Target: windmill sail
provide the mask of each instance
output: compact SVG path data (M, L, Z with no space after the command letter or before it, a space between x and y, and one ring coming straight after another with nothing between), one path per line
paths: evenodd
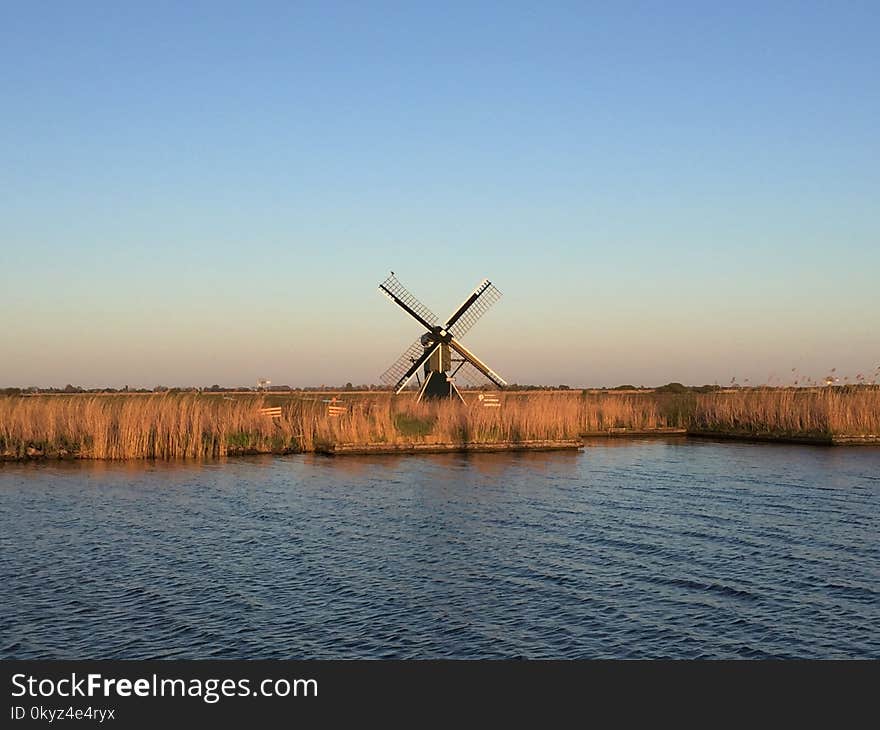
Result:
M425 347L422 345L421 337L415 340L402 354L379 378L387 385L396 385L410 368L416 362L423 356Z
M415 360L410 367L400 378L396 384L396 393L400 393L406 386L413 376L417 373L418 369L424 365L435 353L441 346L439 343L432 346L426 347L421 357ZM432 372L431 375L437 375L437 372Z
M471 352L460 343L453 339L449 344L451 348L455 350L479 371L485 375L488 379L499 387L503 387L507 384L503 379L483 362L473 353Z
M446 328L455 338L460 338L490 309L492 305L500 299L501 293L489 280L484 279L470 296L452 316L447 323Z
M403 286L393 273L379 286L379 287L387 296L422 323L429 328L437 324L438 319L436 315Z
M487 385L492 382L486 375L475 367L468 361L465 360L456 367L450 375L456 383L462 385L475 388Z

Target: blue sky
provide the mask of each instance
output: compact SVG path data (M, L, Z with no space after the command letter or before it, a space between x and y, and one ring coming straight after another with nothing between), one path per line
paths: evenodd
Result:
M596 385L785 380L792 368L818 378L833 367L853 375L879 366L877 277L880 272L880 95L877 3L549 3L4 3L0 3L0 300L4 315L0 385L251 384L260 376L291 385L373 381L419 332L375 290L389 269L441 316L487 275L505 296L464 341L510 381Z

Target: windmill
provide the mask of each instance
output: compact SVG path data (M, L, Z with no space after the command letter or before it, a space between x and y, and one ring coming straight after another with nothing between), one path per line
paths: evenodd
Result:
M418 379L418 370L423 367L424 381L420 386L417 402L425 398L462 398L453 380L457 375L472 383L487 380L502 388L507 383L474 354L458 341L502 295L487 278L482 281L443 325L437 324L438 318L400 283L393 273L379 286L380 291L405 311L425 328L426 332L416 339L398 359L381 377L384 382L394 387L396 395L400 393L414 376Z

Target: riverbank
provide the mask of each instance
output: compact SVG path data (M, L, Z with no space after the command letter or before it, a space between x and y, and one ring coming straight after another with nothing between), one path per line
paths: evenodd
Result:
M576 439L567 440L535 440L514 442L510 441L483 442L420 443L386 444L370 444L344 443L321 446L316 449L317 453L332 455L402 454L491 452L510 451L539 451L576 450L583 447L583 441Z
M411 394L365 393L325 399L317 395L229 396L201 394L8 396L0 398L0 460L55 459L203 459L244 454L314 452L333 454L571 448L585 437L691 436L841 445L880 443L880 389L828 388L811 390L773 389L704 394L625 394L565 391L531 393L503 392L491 406L475 392L466 392L466 404L448 402L416 404Z
M725 431L721 430L707 431L692 430L687 432L687 437L727 440L815 445L834 446L859 446L880 445L880 434L849 435L845 434L818 433L814 434L804 433L766 433L743 431Z

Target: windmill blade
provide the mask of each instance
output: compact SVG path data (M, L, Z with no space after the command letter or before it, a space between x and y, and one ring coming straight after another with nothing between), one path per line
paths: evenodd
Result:
M437 323L438 318L410 292L400 283L393 273L378 287L384 294L429 330Z
M501 293L488 279L484 279L451 317L444 328L457 338L461 338L490 308L501 297Z
M426 350L425 348L423 355L413 362L412 366L405 372L396 385L395 394L399 394L406 386L411 379L428 359L439 349L440 344L438 343Z
M496 373L471 352L455 339L453 339L449 342L449 346L457 352L469 362L492 382L499 387L503 387L508 384Z
M417 338L406 350L380 377L382 381L389 385L393 385L397 393L401 391L425 361L430 357L439 345L426 350L421 342L421 338Z
M400 380L414 362L418 360L422 355L424 351L424 347L421 343L421 338L417 338L402 354L379 378L387 385L393 385Z
M452 378L457 384L470 387L479 387L484 386L492 382L486 375L475 367L468 360L463 360L457 367L453 368L453 372L450 374Z

